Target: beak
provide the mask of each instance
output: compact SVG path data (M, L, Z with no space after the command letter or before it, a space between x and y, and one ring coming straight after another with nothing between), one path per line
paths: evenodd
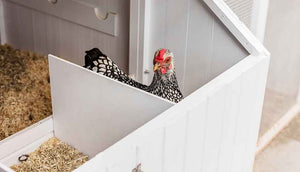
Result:
M160 68L160 64L158 63L156 63L153 68L154 73L156 70Z

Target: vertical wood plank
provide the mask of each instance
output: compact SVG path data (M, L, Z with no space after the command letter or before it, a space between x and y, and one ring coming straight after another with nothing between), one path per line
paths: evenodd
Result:
M118 36L112 36L99 31L94 30L84 26L64 20L64 19L47 14L39 12L27 7L18 5L9 1L3 2L6 4L5 13L6 18L5 23L7 42L15 47L27 50L34 51L44 54L54 54L62 57L82 66L84 62L84 51L96 47L112 58L117 63L119 67L125 71L128 71L128 56L129 52L128 48L129 36L129 1L116 0L110 1L104 0L106 1L99 1L105 8L118 13L118 28L119 26ZM49 4L31 0L27 4L43 5L43 8L46 8L54 11L56 6L49 6ZM70 12L66 10L61 12L62 15Z
M212 52L212 40L213 18L209 9L207 9L202 1L194 0L190 0L190 8L189 13L190 17L189 20L187 44L187 49L185 70L184 81L184 89L183 91L186 96L195 90L201 85L203 85L208 81L208 77L211 58Z
M206 128L207 123L205 119L206 118L207 108L207 102L205 98L201 103L189 110L188 114L188 118L187 139L186 152L185 157L186 155L185 164L185 172L196 171L201 171L203 166L204 141Z
M262 111L264 96L266 81L268 70L269 59L267 57L263 60L253 68L252 72L256 71L256 75L254 79L253 79L255 83L256 83L254 88L253 89L253 94L256 95L252 101L253 103L253 112L251 116L251 120L249 120L250 124L248 124L252 127L249 127L247 133L248 137L246 142L248 143L246 147L245 153L245 157L247 157L247 160L245 161L244 170L247 171L252 171L254 160L254 154L256 151L256 145L258 137L260 123L261 119Z
M3 44L7 42L7 37L5 21L6 22L5 14L4 10L6 7L5 1L1 0L0 3L0 43Z
M51 16L46 15L45 19L46 21L46 32L47 48L47 53L54 54L56 54L60 56L62 55L58 54L59 52L59 41L60 33L58 27L59 29L59 26L60 20L58 20L55 18L54 18Z
M163 172L180 172L183 170L184 166L184 158L186 131L186 114L187 113L183 112L185 114L175 115L173 115L177 117L171 121L169 121L166 125L165 142L164 149Z
M139 57L138 59L139 47L139 43L138 45L139 39L139 27L140 23L139 18L139 5L140 1L138 0L130 0L130 25L129 36L130 34L129 43L129 74L135 74L135 78L138 78L139 73L138 72L138 67L139 67L138 63Z
M189 6L190 0L166 0L166 7L165 11L166 15L165 23L166 27L165 36L165 43L166 41L165 47L171 50L174 54L175 55L176 71L178 82L180 87L183 88L184 84L183 82L184 74L184 70L185 64L187 43L188 31L188 25L189 19L188 21L189 13Z
M204 151L203 155L204 159L203 164L203 170L204 172L209 171L217 171L217 169L218 159L221 147L220 144L222 136L223 123L222 123L225 117L224 115L225 105L225 101L226 101L225 97L226 93L222 88L211 93L208 98L207 117L207 121L205 137L204 144Z
M17 11L17 7L9 2L7 1L2 1L3 4L5 8L4 9L5 25L6 31L5 29L6 39L6 43L13 45L14 45L19 48L19 39L22 39L19 37L19 33L18 29L19 29L16 25L18 22L18 13L14 11Z
M223 113L225 114L222 123L222 138L221 136L222 141L220 143L221 146L219 156L219 163L217 164L219 172L230 172L230 168L232 157L232 153L233 153L235 149L234 144L235 133L237 129L237 121L239 113L240 98L241 90L241 78L239 77L232 81L225 87L224 91L226 92L225 99L226 99L225 104L225 109Z
M47 55L48 50L47 45L47 23L45 19L46 18L45 14L40 13L35 11L32 11L32 15L33 19L32 18L33 32L34 52L35 51L45 55ZM49 29L51 29L50 27Z
M136 151L135 164L142 163L142 171L188 171L222 171L231 172L250 171L252 162L255 152L255 143L257 136L260 114L262 103L263 89L265 84L267 68L268 58L249 56L248 59L242 61L239 65L235 66L205 87L188 97L184 100L137 130L104 152L114 154L110 157L118 157L122 155L118 149L128 149L129 147L123 145L135 145L138 139L138 151ZM118 159L115 164L132 164L131 159L127 160ZM107 164L116 162L110 158ZM124 170L119 167L118 170Z
M244 171L248 169L246 163L248 163L250 159L254 156L255 150L252 152L247 152L246 148L251 145L254 146L257 138L251 137L250 133L257 131L258 133L258 125L260 121L257 117L261 115L257 110L262 107L257 105L258 98L257 100L258 95L257 91L259 91L257 86L262 86L264 83L259 82L257 79L260 75L260 71L257 67L260 65L256 65L247 71L242 75L241 86L240 108L239 113L237 120L237 124L234 143L235 149L233 153L233 158L230 171ZM257 123L257 125L254 124Z
M125 143L114 148L118 148L111 151L114 153L110 153L104 154L104 158L108 163L106 164L107 172L117 172L126 171L130 172L136 167L135 163L136 155L136 150L134 146L133 147L134 143L133 141L131 144L127 144ZM116 157L116 153L120 154L118 155L120 156Z
M18 35L19 37L18 48L23 49L29 50L33 51L34 50L33 31L32 12L32 10L25 8L24 8L20 6L16 6L16 11L13 12L16 13L18 17L17 22L17 26L14 27L18 27Z
M143 134L140 138L139 142L140 142L139 146L140 154L142 169L144 172L149 171L162 172L163 168L163 152L164 148L165 132L165 127L161 127L156 129L154 128L151 132L147 133L143 133Z
M214 21L213 19L214 24L213 31L213 44L212 42L213 48L213 52L211 57L211 62L210 67L209 74L208 78L213 78L220 74L231 67L235 64L237 63L248 55L248 53L241 45L233 36L227 28L222 24L220 20L218 20L214 15Z

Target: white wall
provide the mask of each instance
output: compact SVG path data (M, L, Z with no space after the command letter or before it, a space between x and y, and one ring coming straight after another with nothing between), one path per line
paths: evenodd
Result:
M30 9L26 7L15 4L8 0L2 0L4 12L6 42L18 48L34 51L44 54L48 54L49 53L57 55L76 63L82 65L84 61L84 51L96 47L100 48L106 54L112 57L115 62L124 70L128 70L129 28L129 1L119 0L96 0L99 2L101 9L118 13L118 36L115 37L71 22ZM77 14L75 10L73 15L78 15L78 18L85 14ZM51 8L56 7L53 4Z
M300 34L299 30L300 26L300 10L299 12L300 0L291 0L287 3L286 1L282 0L271 0L270 3L268 16L266 30L265 45L272 55L271 56L270 66L267 85L268 88L294 98L296 99L300 83L300 47L299 49L300 41Z

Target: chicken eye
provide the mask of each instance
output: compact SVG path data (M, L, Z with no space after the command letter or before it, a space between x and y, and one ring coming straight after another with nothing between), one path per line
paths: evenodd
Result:
M169 58L171 57L167 57L165 61L167 63L169 63L171 59Z

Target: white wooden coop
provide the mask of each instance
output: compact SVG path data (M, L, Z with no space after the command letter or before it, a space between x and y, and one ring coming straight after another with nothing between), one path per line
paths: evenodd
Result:
M142 172L216 172L238 172L251 171L255 152L270 54L242 23L222 0L150 0L132 0L127 2L120 0L87 1L79 0L61 1L51 4L45 0L1 0L1 40L19 48L54 54L49 56L49 60L53 114L52 116L5 139L0 142L0 171L13 171L8 167L17 162L17 157L32 151L49 138L55 136L89 156L90 160L74 171L120 172L131 171L140 165ZM152 77L151 72L153 53L157 48L166 47L175 53L176 73L185 98L180 103L176 104L82 68L84 51L97 46L111 57L138 80L144 83L149 83ZM107 19L100 22L103 9L109 11ZM130 8L130 16L126 15ZM68 61L56 57L61 56ZM101 10L100 5L105 6ZM96 17L95 13L101 16Z

